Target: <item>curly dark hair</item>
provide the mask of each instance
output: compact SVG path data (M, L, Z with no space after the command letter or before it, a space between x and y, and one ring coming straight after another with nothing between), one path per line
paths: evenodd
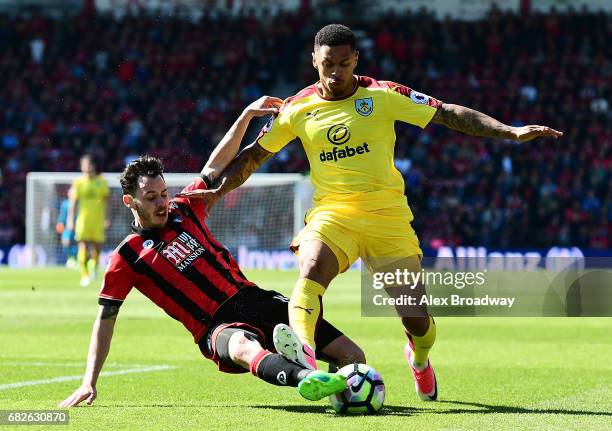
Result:
M159 176L163 177L164 168L161 159L147 155L143 155L138 158L127 165L120 176L120 181L122 188L124 194L128 194L134 196L137 189L138 179L140 176L155 177Z
M351 49L354 50L356 45L356 41L355 36L351 30L351 29L344 25L340 24L329 24L319 30L316 35L314 41L315 47L326 46L350 45Z

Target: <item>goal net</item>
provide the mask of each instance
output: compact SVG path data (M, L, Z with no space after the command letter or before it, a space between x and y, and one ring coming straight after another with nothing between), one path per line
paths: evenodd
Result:
M292 238L303 226L304 213L312 205L312 190L309 180L298 174L255 174L249 178L245 184L225 196L211 210L207 223L213 235L230 249L239 260L240 265L246 268L268 268L272 269L293 267L295 259L289 254L288 247ZM81 173L32 172L27 175L26 198L26 246L30 253L32 266L63 265L67 259L61 244L61 236L55 231L61 203L66 197L71 184ZM102 264L104 264L109 254L129 232L132 219L131 213L122 203L122 193L119 181L119 173L103 173L110 190L109 207L110 226L106 231L106 241L103 248ZM170 198L193 180L194 174L169 174L164 174Z

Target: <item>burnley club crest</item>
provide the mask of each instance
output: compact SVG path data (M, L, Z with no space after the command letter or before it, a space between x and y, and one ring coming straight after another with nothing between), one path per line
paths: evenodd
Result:
M355 100L355 108L357 112L358 113L363 116L369 116L373 111L373 102L372 98L361 98Z

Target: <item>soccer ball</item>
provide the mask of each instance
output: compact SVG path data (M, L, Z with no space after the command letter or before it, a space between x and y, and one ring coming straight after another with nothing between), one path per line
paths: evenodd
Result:
M385 388L384 383L379 373L373 368L365 364L350 364L340 369L338 372L347 377L347 389L340 393L331 395L329 399L333 408L337 413L346 414L354 414L375 413L382 407L385 396Z

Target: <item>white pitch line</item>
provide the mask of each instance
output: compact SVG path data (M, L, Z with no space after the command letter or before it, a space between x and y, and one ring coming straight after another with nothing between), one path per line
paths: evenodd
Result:
M45 367L85 367L87 363L83 362L64 363L52 362L42 362L38 361L32 362L10 361L4 362L0 361L0 367L5 366L22 366ZM142 368L150 365L144 364L129 364L111 363L103 365L106 368Z
M82 379L83 375L73 375L71 376L62 376L49 379L38 380L18 382L0 385L0 391L21 387L48 384ZM167 365L160 365L156 366L153 366L141 368L131 368L122 370L102 372L100 375L105 377L133 373L138 373L167 370L175 368L175 367Z

